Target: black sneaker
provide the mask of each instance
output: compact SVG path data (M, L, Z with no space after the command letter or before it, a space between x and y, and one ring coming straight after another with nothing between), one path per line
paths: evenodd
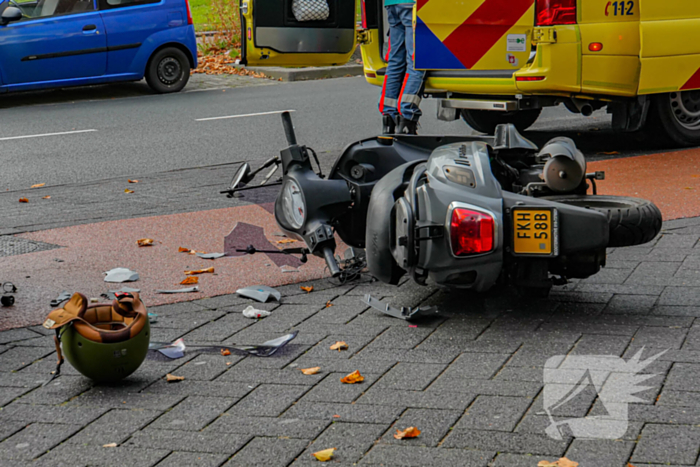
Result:
M382 134L388 135L389 134L395 134L396 128L396 122L392 116L384 113L383 118L383 127Z
M399 134L417 135L417 131L418 121L408 120L402 117L399 117L399 121L397 131L398 135Z

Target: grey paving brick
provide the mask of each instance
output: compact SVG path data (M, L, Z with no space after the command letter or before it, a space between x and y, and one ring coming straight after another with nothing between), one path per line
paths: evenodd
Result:
M649 312L653 315L674 316L700 317L700 307L686 306L656 306Z
M252 384L278 384L282 385L286 384L306 386L312 386L320 381L328 373L325 372L314 375L304 375L300 370L295 368L285 369L260 369L244 368L240 369L233 367L232 369L223 374L214 381L219 382L240 382Z
M441 441L463 413L460 411L411 408L405 411L402 415L384 435L381 442L391 444L399 444L403 446L418 446L437 447ZM416 438L396 440L394 436L398 430L404 430L410 426L417 427L422 433Z
M547 343L546 341L537 343L525 343L513 356L507 363L508 367L516 366L543 367L548 359L556 355L566 355L574 345L574 343Z
M617 261L632 261L655 262L661 263L668 262L682 262L689 254L691 250L683 249L675 249L671 248L655 249L643 247L641 248L620 248L616 249L607 256L612 260Z
M302 386L263 384L256 388L228 411L230 414L240 416L264 416L273 417L279 415L308 391L308 387Z
M17 403L34 404L42 404L57 405L67 401L77 396L90 389L94 383L82 376L74 376L62 375L61 377L54 380L46 386L40 387L33 390L19 399Z
M671 349L679 349L685 339L688 329L668 328L658 327L642 326L637 332L634 337L634 344L637 346L644 346Z
M535 454L557 456L563 455L568 445L568 441L557 441L546 436L524 433L511 433L494 431L460 430L455 429L450 432L441 446L445 448L452 448L473 449L524 454Z
M288 344L270 357L252 357L244 359L235 365L237 371L247 368L252 368L256 369L263 368L283 368L309 350L310 346L296 343L296 338L293 342ZM258 340L256 344L260 344L270 339ZM275 337L279 337L282 335L276 332Z
M223 436L219 433L209 432L187 432L155 429L150 426L145 429L134 434L124 445L144 448L159 449L175 449L179 451L221 453L231 455L240 449L250 440L251 436L242 434L233 434L229 433Z
M380 335L366 347L368 350L379 349L410 349L415 347L424 340L434 330L424 328L392 327Z
M179 329L183 331L189 331L197 328L207 323L215 320L225 315L224 311L204 310L198 310L200 311L185 312L174 314L158 315L156 323L151 324L151 329L164 328L172 328Z
M227 371L235 364L242 360L245 357L232 353L227 356L213 353L199 354L194 358L177 369L178 376L183 376L187 380L195 380L210 381L216 379Z
M700 409L693 407L683 407L664 405L656 405L639 403L623 404L619 410L616 406L617 402L609 402L604 406L600 401L596 401L591 409L589 416L595 416L606 415L610 417L635 421L646 422L652 424L687 425L696 424L698 419L700 419ZM624 405L627 405L628 411L625 416Z
M352 321L348 324L337 324L314 321L315 316L294 327L295 330L299 330L300 334L307 338L310 336L321 336L312 342L307 343L314 344L326 337L332 335L355 336L367 336L374 337L380 334L390 327L390 323L361 323Z
M582 283L589 284L622 284L632 273L633 269L611 268L606 268L602 269L596 274L582 281ZM582 291L578 287L576 291Z
M318 357L330 359L346 359L351 357L359 352L376 337L374 336L342 335L333 334L323 340L307 352L306 356L311 357ZM339 341L346 342L349 349L340 351L336 350L330 350L330 347Z
M657 403L659 405L665 405L700 408L700 395L696 392L692 392L681 390L675 390L665 386L662 390Z
M499 453L496 457L490 467L532 467L537 465L540 460L547 460L554 461L557 459L544 459L540 456L528 454L519 454Z
M282 437L286 437L311 440L316 438L328 425L331 421L323 420L297 419L293 418L249 417L242 417L225 413L204 429L202 433L218 433L219 435L227 433L245 434L255 436Z
M619 325L607 323L592 323L584 321L573 321L566 323L555 322L543 324L537 332L560 332L567 331L575 333L579 335L584 333L589 334L632 336L638 330L638 326L634 325ZM542 339L543 342L552 341Z
M315 401L333 403L351 403L355 400L377 381L381 376L376 374L362 374L365 380L361 383L353 384L345 384L340 382L340 379L349 373L330 373L318 384L305 394L301 401L304 402L313 402Z
M34 339L40 337L40 334L26 328L18 328L0 332L0 344L5 344L12 343L29 339Z
M0 354L0 372L17 371L37 360L48 356L55 352L55 349L39 347L13 347Z
M65 443L53 449L33 464L38 467L53 467L114 466L145 467L154 465L169 454L170 450L143 449L132 447L100 448Z
M570 302L596 304L607 304L612 297L612 293L594 292L583 292L573 291L575 292L559 293L554 293L549 296L550 300L561 302Z
M333 447L337 449L334 454L333 459L334 462L351 463L357 462L372 446L388 428L388 424L369 424L345 423L341 421L330 424L322 434L311 443L305 451L299 456L301 459L308 458L315 452Z
M200 467L217 467L224 463L228 458L229 456L225 454L217 454L197 452L173 452L156 465L159 467L179 467L193 465Z
M629 295L658 296L663 292L664 286L643 285L635 284L610 284L588 283L586 282L578 284L576 290L580 292L591 292L608 293Z
M514 397L504 397L484 396L482 395L477 397L471 406L469 406L463 417L459 421L454 429L479 430L512 431L534 400L530 398Z
M662 234L661 237L654 247L655 249L660 248L675 248L679 249L692 248L696 245L699 237L696 235L688 235L666 234Z
M368 389L356 402L356 404L381 405L400 407L453 410L464 411L474 399L475 395L447 391L443 392L437 391L404 391L389 389L385 389L374 386Z
M255 437L227 463L224 465L241 467L266 465L270 467L285 466L292 462L305 448L309 443L305 440Z
M365 306L358 303L357 305L335 305L327 308L319 307L320 311L306 321L309 324L319 324L323 325L332 324L343 324L347 323L364 311Z
M116 388L101 386L97 386L79 396L68 403L68 405L91 407L96 407L120 409L126 407L133 409L144 409L164 411L176 405L184 399L183 395L175 394L171 394L176 387L178 388L185 383L183 382L176 386L170 385L170 392L166 394L161 394L135 393L123 388ZM168 384L164 380L162 384Z
M392 359L387 360L380 359L381 355L365 358L358 355L348 359L328 358L311 355L302 355L287 367L293 369L310 368L318 366L324 371L348 374L357 370L362 374L369 373L382 374L386 372L395 365L399 361Z
M674 363L666 379L665 388L684 391L700 391L700 364L678 363Z
M268 332L272 331L283 332L288 330L301 323L319 311L313 307L309 307L304 305L282 305L273 311L272 315L256 322L249 327L252 332Z
M360 464L400 465L405 466L432 466L436 465L462 467L466 466L473 467L486 467L496 453L491 451L451 449L389 445L377 445L368 452L362 460Z
M572 417L565 416L554 416L551 418L545 414L537 414L531 409L523 418L518 425L515 431L519 433L527 433L545 436L553 420L558 424L559 431L561 436L567 439L573 436L573 432L567 423ZM636 441L645 423L632 421L627 423L627 431L622 435L620 439L630 441ZM573 417L575 421L580 417Z
M700 306L700 287L666 287L664 291L659 298L658 305L687 306Z
M0 407L4 406L10 403L24 394L31 390L30 388L12 387L0 387Z
M415 349L366 349L362 351L354 358L383 359L390 360L395 362L436 364L440 363L447 364L452 362L460 353L458 346L451 346L447 343L444 345L424 345L425 341Z
M657 300L657 296L649 295L631 295L615 294L605 309L604 313L637 314L649 314Z
M164 316L173 314L177 314L185 312L195 312L204 310L209 308L198 304L199 301L193 301L191 302L181 302L173 304L164 305L151 307L148 308L150 312L158 314L160 316Z
M220 342L232 336L239 331L252 325L256 321L244 317L240 314L236 313L230 313L216 320L203 325L188 333L183 336L186 343L192 344L212 342Z
M456 393L477 394L500 396L534 397L542 389L541 383L516 381L502 381L466 379L462 380L454 379L444 379L440 377L427 389L441 392L452 391Z
M613 440L593 440L575 439L567 450L566 457L570 459L575 459L582 467L591 466L625 466L636 443Z
M26 422L14 421L3 420L0 424L0 442L11 436L17 432L25 428L27 424Z
M388 372L382 376L376 385L381 388L401 390L422 390L428 387L448 366L444 364L402 363L401 361Z
M442 379L455 379L459 380L470 379L487 379L496 374L499 370L508 360L511 356L506 354L486 353L464 353L457 358L440 377Z
M643 429L638 443L631 458L631 462L669 463L684 464L694 464L697 459L700 448L700 428L693 426L676 426L648 424Z
M324 420L349 422L356 423L372 423L376 424L391 423L398 418L406 407L394 407L375 405L351 404L311 402L299 402L291 407L283 414L283 418L290 418Z
M98 418L108 410L108 408L98 407L53 406L20 404L13 403L3 408L0 412L0 420L11 420L29 422L38 422L81 425L85 425Z
M599 335L583 334L576 344L574 348L570 350L570 355L606 355L621 356L631 341L631 337L626 337L615 335Z
M30 460L35 458L57 445L80 429L80 425L53 424L33 423L0 443L0 458L11 459Z
M161 415L162 412L154 410L132 409L111 410L102 416L88 425L65 442L76 444L102 446L106 444L114 443L121 444L133 433L142 428L156 418Z
M237 400L230 398L221 398L189 396L185 400L163 415L150 425L151 428L170 430L188 430L193 431L200 430L210 423L231 406Z

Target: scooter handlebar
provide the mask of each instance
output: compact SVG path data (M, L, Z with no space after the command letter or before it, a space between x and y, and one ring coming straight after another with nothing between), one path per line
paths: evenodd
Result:
M285 134L287 140L289 145L292 146L297 144L297 140L295 134L290 112L284 112L281 114L282 122Z

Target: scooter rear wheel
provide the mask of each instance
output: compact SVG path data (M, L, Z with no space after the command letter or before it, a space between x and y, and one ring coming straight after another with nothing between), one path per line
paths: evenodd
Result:
M644 244L654 239L661 229L662 223L662 214L656 205L650 201L636 198L617 196L595 195L563 195L545 197L544 199L556 202L594 210L601 212L607 216L610 229L609 243L607 247L624 247Z

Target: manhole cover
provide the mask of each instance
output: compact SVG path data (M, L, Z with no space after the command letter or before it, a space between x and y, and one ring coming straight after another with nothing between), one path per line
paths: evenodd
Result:
M41 251L44 251L59 248L61 247L58 245L44 243L13 236L0 236L0 257L19 255Z

